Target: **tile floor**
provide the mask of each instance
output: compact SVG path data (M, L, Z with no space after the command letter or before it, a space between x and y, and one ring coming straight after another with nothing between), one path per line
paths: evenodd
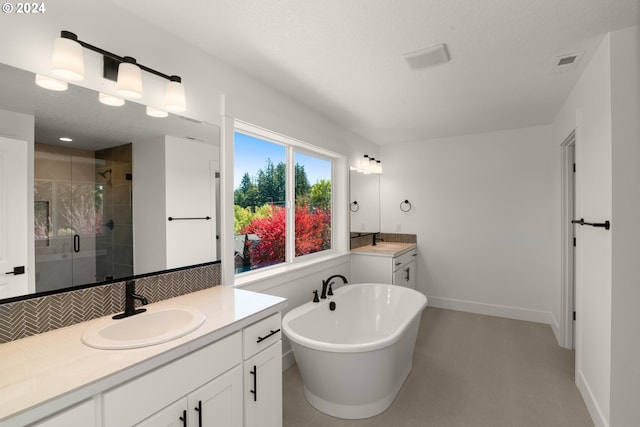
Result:
M593 425L574 381L574 352L559 347L549 326L540 324L428 307L423 313L414 356L413 369L391 407L377 416L362 420L342 420L321 413L307 403L303 395L301 378L296 364L284 372L283 380L284 427L340 427L345 426L400 427L589 427Z

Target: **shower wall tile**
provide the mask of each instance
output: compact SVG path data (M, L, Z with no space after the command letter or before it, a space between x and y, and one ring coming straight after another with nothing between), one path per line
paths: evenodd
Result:
M0 304L0 344L116 313L124 311L124 297L125 281L104 285L3 304ZM146 297L152 303L201 290L221 284L221 264L216 263L149 276L136 279L136 292Z

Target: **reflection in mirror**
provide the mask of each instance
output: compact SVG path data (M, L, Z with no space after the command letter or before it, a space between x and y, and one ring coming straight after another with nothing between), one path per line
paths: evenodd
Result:
M350 231L353 233L375 233L380 231L380 174L363 174L352 170L350 173Z
M9 161L13 143L19 151L30 144L14 135L34 134L34 158L18 153L21 170L27 170L28 162L33 162L34 204L19 213L21 203L8 204L6 187L25 183L6 182L0 188L0 206L11 206L0 211L0 228L14 226L11 218L33 218L35 244L26 259L12 260L0 253L0 267L12 269L14 265L27 265L27 270L35 268L35 281L31 283L22 275L8 275L0 281L0 299L120 279L153 272L216 260L216 213L219 209L216 189L219 166L219 129L215 126L171 114L164 119L147 116L145 106L128 101L118 108L98 103L98 92L70 84L66 91L56 92L36 86L34 73L0 64L0 153L9 153L4 160ZM16 130L11 119L32 116L35 123L30 131ZM0 249L23 245L27 237L7 237L3 234ZM203 221L168 221L169 216L211 218ZM18 174L9 174L9 180L19 180Z

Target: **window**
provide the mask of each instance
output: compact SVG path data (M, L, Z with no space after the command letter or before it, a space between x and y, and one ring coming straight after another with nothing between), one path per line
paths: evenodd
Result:
M331 175L332 165L330 161L307 154L296 152L295 157L295 256L297 257L325 250L331 249Z
M243 129L234 133L234 231L235 273L241 273L281 264L292 263L304 257L332 249L332 184L333 160L302 146L299 142L275 135L256 134Z

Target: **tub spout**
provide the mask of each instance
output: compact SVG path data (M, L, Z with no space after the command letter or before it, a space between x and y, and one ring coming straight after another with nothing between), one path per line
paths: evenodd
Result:
M321 297L319 298L326 299L327 295L327 289L333 284L332 279L337 278L343 279L342 280L344 284L348 283L348 280L342 275L337 274L331 276L327 279L322 281L322 290Z

